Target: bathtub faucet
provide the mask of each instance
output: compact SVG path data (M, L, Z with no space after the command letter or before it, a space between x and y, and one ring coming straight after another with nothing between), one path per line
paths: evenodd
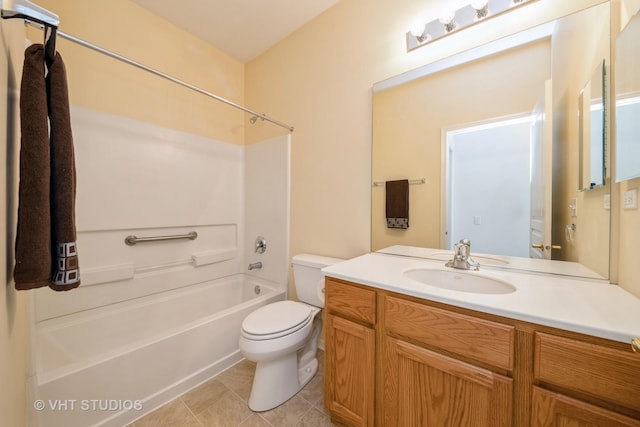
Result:
M260 262L257 262L249 264L248 269L249 270L257 269L261 269L262 267L262 263Z

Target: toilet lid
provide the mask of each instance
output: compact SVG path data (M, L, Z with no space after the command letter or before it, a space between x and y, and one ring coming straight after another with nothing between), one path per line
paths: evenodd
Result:
M253 335L271 335L287 331L307 322L311 318L312 308L304 304L288 300L278 302L269 304L262 307L249 314L243 321L242 328L246 333Z

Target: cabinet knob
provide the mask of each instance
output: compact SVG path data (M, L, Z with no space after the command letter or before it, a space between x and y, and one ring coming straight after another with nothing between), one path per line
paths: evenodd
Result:
M631 342L631 346L633 351L636 353L640 353L640 338L634 338Z

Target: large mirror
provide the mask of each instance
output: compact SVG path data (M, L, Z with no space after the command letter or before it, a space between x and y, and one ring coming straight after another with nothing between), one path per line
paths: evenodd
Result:
M480 255L480 264L605 279L609 273L609 209L605 205L609 192L608 183L586 192L579 192L578 102L580 92L602 59L609 63L610 7L608 2L592 7L515 35L427 66L420 70L377 83L373 89L372 202L372 251L403 254L407 247L417 249L410 254L445 260L455 242L463 238L471 240L472 252ZM387 227L385 181L409 180L409 228L403 229Z
M635 14L623 30L616 41L615 95L616 109L616 182L619 182L640 177L640 125L640 75L639 71L640 65L640 15Z

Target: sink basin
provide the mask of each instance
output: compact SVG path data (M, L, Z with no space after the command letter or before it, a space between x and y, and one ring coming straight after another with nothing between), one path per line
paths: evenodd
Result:
M505 294L514 292L517 288L506 282L481 275L475 272L421 268L407 270L403 272L404 276L430 286L451 290L469 293L488 294Z

